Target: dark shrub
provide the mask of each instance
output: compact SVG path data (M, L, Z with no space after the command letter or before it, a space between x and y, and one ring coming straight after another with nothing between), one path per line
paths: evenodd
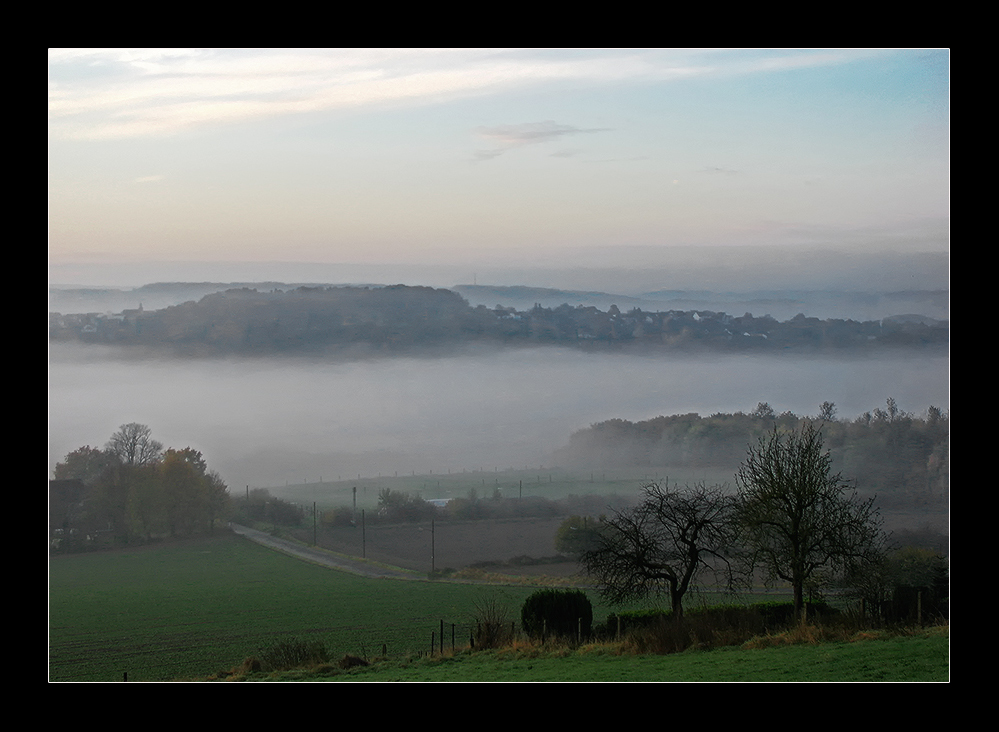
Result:
M324 644L317 641L307 641L292 639L287 641L283 641L260 653L260 662L263 667L270 670L282 670L300 668L328 662L329 654Z
M581 590L557 590L549 589L536 592L527 598L522 608L522 625L524 632L533 637L554 636L579 639L590 637L592 628L592 604Z
M702 608L693 608L685 612L687 623L683 632L690 634L690 628L712 628L715 632L725 634L731 632L751 634L781 631L794 624L794 610L792 602L762 602L749 605L719 605ZM596 629L598 635L609 638L622 637L632 632L652 629L663 633L667 628L672 635L681 632L669 626L676 626L671 612L659 610L641 610L609 614L606 623ZM838 614L838 610L821 601L805 602L807 620L811 622L829 619Z

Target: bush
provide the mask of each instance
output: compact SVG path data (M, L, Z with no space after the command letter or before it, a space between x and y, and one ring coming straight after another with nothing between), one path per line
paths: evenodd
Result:
M684 613L684 622L677 624L671 612L658 610L631 611L608 615L606 623L597 627L596 631L599 636L610 638L632 636L632 640L648 652L675 652L693 644L703 647L726 644L725 638L745 638L758 634L782 631L795 625L793 602L763 602L749 605L721 605L690 609ZM823 602L805 602L808 622L833 618L840 612Z
M300 668L329 662L329 654L324 644L316 641L291 640L283 641L259 654L260 664L268 670L283 670Z
M475 627L472 637L472 646L476 649L491 649L500 648L512 642L513 638L513 623L508 617L506 610L492 598L476 602L476 611L474 619Z
M529 596L522 607L522 627L525 633L533 637L552 636L581 639L590 637L592 630L592 606L590 601L581 590L557 590L549 589L536 592Z
M322 524L326 527L345 527L355 525L355 512L352 508L345 506L338 506L323 512L322 517Z

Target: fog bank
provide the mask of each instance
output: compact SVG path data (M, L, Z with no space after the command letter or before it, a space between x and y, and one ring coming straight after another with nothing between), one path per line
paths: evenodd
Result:
M357 475L440 472L542 465L578 429L613 417L638 421L663 414L750 411L762 400L779 412L814 415L822 401L834 401L842 419L882 406L890 395L903 410L921 413L931 404L949 411L948 357L823 358L736 356L645 357L587 353L557 348L472 352L449 358L397 358L337 363L299 359L149 360L122 357L122 352L95 347L56 345L50 351L50 468L69 451L84 445L102 446L119 425L132 421L150 425L154 437L167 446L198 448L231 486L271 486Z

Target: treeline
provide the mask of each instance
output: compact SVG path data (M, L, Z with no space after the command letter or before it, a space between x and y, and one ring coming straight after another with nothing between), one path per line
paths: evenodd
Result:
M949 417L932 405L922 417L900 410L893 399L888 399L885 408L877 408L851 421L835 419L835 405L825 402L816 417L799 416L789 412L778 414L766 403L761 403L753 412L719 413L704 418L696 413L658 417L638 422L616 419L601 422L572 434L568 445L556 454L558 464L585 467L681 466L690 467L735 467L745 458L747 448L775 426L786 431L798 430L805 421L818 421L835 470L857 481L857 489L865 493L876 492L887 500L894 495L935 501L947 495L949 468Z
M453 498L441 504L429 502L418 494L386 489L380 491L376 511L364 513L364 522L372 524L411 523L431 520L452 521L537 518L549 519L573 513L602 513L610 507L627 505L630 499L619 499L613 496L571 496L554 500L535 496L519 498L504 497L498 490L487 496L479 496L475 489L471 489L466 496ZM355 525L361 521L360 514L348 507L344 506L324 511L321 520L325 526L340 526Z
M49 495L51 547L55 551L79 551L104 546L147 542L154 539L209 533L226 517L229 509L228 488L218 473L209 469L203 455L193 448L166 449L152 437L148 426L131 423L122 426L111 438L103 449L86 446L74 450L56 465Z
M900 318L861 322L851 320L810 318L801 314L785 322L748 313L740 317L718 312L677 310L649 312L636 308L623 312L613 305L605 312L591 306L535 307L522 311L500 305L474 307L451 290L398 285L387 287L310 287L262 292L249 288L233 289L160 310L131 310L115 315L50 313L50 339L97 343L167 347L186 353L223 353L254 354L367 350L388 352L474 343L552 343L594 348L633 346L678 349L705 348L735 350L769 351L789 348L815 350L893 346L939 346L949 342L948 323L921 318Z
M293 527L302 525L305 518L305 511L301 506L273 496L267 489L257 488L248 491L244 498L234 497L231 502L231 517L234 522L251 526L257 524L268 524Z

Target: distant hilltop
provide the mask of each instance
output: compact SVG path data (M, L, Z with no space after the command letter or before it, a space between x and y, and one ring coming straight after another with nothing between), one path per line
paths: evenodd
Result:
M466 299L472 305L503 306L525 311L537 304L555 309L563 304L593 306L606 311L612 304L624 309L640 308L644 311L671 310L701 310L770 315L781 321L800 313L824 319L878 320L902 313L910 313L940 321L949 319L949 292L945 290L905 291L876 293L855 291L774 289L741 292L665 289L627 294L598 291L525 286L458 284L449 288ZM287 291L303 287L355 287L378 288L386 285L372 282L347 283L255 281L223 282L157 282L133 288L107 288L52 285L49 290L49 311L63 313L108 313L134 309L157 310L228 290L247 288L263 291L278 289Z
M824 318L838 318L860 320L878 320L900 312L919 312L922 316L940 321L949 318L949 291L943 290L875 293L831 290L757 290L745 292L721 292L706 290L686 290L666 289L626 295L601 292L518 286L474 285L463 284L452 287L474 305L492 306L498 304L524 309L537 303L545 307L557 307L562 304L577 305L590 305L605 309L613 305L623 308L639 307L643 310L699 310L722 311L739 314L749 312L760 315L769 314L779 319L788 319L799 313Z
M385 355L429 349L433 351L467 345L563 345L595 350L641 349L659 351L703 349L737 351L823 351L848 349L945 347L949 340L948 322L924 316L902 316L869 321L808 317L801 313L783 322L768 314L758 316L703 309L650 309L613 303L604 310L592 305L562 303L554 308L538 302L527 308L504 305L471 304L459 291L402 285L382 286L305 286L292 289L246 287L234 288L155 310L143 303L116 313L50 313L50 340L170 349L191 355L300 353Z

